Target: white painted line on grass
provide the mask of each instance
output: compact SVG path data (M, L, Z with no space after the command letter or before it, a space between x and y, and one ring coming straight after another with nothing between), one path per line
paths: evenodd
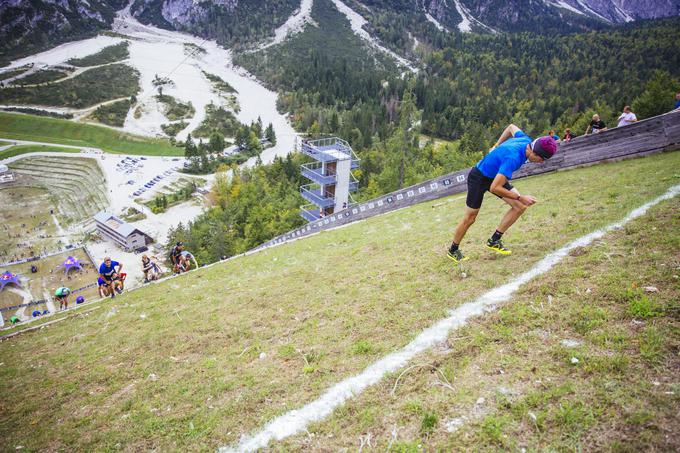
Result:
M646 213L648 209L665 200L671 199L680 193L680 184L672 187L663 195L633 210L624 219L581 237L547 255L529 270L525 272L513 281L492 289L475 300L464 304L450 312L449 316L426 329L402 349L388 355L368 367L361 373L337 383L316 400L296 410L290 411L272 420L263 428L249 436L243 436L238 444L228 447L220 447L219 452L250 452L266 447L271 440L280 440L305 430L310 423L317 422L330 415L334 409L352 397L356 396L368 387L378 382L388 373L396 371L404 366L417 355L439 343L445 341L451 331L462 326L471 318L494 309L498 304L506 301L524 284L536 277L547 272L567 255L572 249L585 246Z

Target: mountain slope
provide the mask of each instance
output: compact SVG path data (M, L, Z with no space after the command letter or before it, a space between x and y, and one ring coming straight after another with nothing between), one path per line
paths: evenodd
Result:
M419 0L415 3L439 23L446 25L449 30L488 32L492 30L507 31L531 31L541 33L562 32L599 28L607 24L619 24L641 19L650 19L680 15L680 1L676 0L546 0L540 1L520 0ZM376 0L364 3L385 6L396 2Z
M340 380L356 374L376 360L409 342L417 333L447 315L450 310L530 268L549 251L623 217L628 211L665 192L675 182L674 170L680 163L678 152L552 174L517 182L520 189L541 199L507 235L516 255L502 259L489 255L482 244L505 209L503 203L490 197L465 243L471 257L465 280L443 255L452 229L465 204L460 197L419 205L155 284L104 302L94 312L0 344L0 377L5 387L2 424L6 445L34 450L47 449L102 450L116 446L124 450L207 450L237 442L242 434L252 432L272 418L312 400ZM549 294L558 297L580 281L538 279L531 284L532 293L543 302ZM366 432L382 425L382 414L348 414L347 422L361 421ZM420 424L423 416L415 401L411 412L400 413L398 424ZM614 234L622 239L638 238L634 224ZM550 433L568 434L569 424L550 423ZM595 243L593 260L608 262L600 246ZM494 341L499 350L514 337L509 334ZM590 312L577 314L573 321L588 324ZM664 249L676 253L677 243L666 241ZM664 437L664 432L652 431L650 443ZM661 246L645 244L659 258ZM334 437L344 436L345 430L338 424ZM405 439L418 440L417 433L403 433ZM585 437L582 445L595 447L591 438ZM32 419L62 422L31 424ZM596 420L607 415L592 408ZM388 392L397 376L392 376L386 385ZM634 421L622 419L626 426L634 426ZM429 451L428 437L420 440ZM409 394L399 393L405 403Z
M55 0L10 0L0 2L0 64L16 56L29 54L63 42L92 35L103 29L110 27L112 23L115 11L123 7L126 0L95 0L85 1L67 0L63 1Z
M185 31L205 38L214 39L226 47L256 43L273 35L275 30L285 22L300 5L299 0L278 0L274 1L252 0L216 0L208 1L180 0L135 0L131 5L130 10L133 16L143 23L151 23L159 27Z

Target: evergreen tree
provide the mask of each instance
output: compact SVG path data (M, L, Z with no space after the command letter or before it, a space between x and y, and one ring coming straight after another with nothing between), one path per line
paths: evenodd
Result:
M251 128L255 133L258 139L263 137L263 123L260 116L259 115L256 122L252 124Z
M184 148L185 150L185 158L190 159L195 156L197 151L196 146L192 138L191 134L188 134L186 139Z
M657 71L649 81L646 86L644 91L633 102L631 107L639 119L649 118L670 111L674 104L674 96L676 92L680 92L680 82L676 79L672 79L668 73L664 71Z
M211 152L216 153L221 153L224 149L226 145L224 137L221 133L217 132L213 132L210 136L208 147Z
M276 143L276 137L274 129L272 123L269 123L269 124L266 129L265 134L265 138L273 145L277 144Z
M331 133L337 132L339 128L339 119L337 111L334 110L331 115L331 117L329 123L329 128Z

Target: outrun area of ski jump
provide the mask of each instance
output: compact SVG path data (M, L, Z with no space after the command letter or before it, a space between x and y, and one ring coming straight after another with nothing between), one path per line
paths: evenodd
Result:
M417 355L444 341L452 331L461 327L471 318L495 309L502 303L508 301L521 286L534 278L547 272L564 258L571 251L577 248L586 246L610 232L621 228L631 221L644 215L651 207L680 194L680 185L675 185L668 189L664 194L633 210L621 220L576 239L559 249L547 255L530 269L520 275L514 280L490 290L476 299L466 303L451 311L450 315L421 332L417 337L401 349L394 352L373 363L362 372L336 384L315 400L296 410L290 411L272 420L260 430L242 438L238 444L219 448L220 453L256 451L267 446L271 440L280 440L303 431L311 423L320 421L331 414L333 410L349 399L363 392L366 388L379 382L386 374L394 372L403 367Z

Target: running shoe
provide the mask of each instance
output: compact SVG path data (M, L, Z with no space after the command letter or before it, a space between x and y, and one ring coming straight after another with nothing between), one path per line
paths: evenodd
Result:
M508 255L513 254L511 250L504 247L501 240L493 241L490 238L487 242L486 247L502 255Z
M123 290L122 288L118 287L117 289L116 287L116 291L118 294L122 294Z
M468 260L468 257L464 256L460 250L459 249L451 253L450 249L447 253L447 257L453 261L454 263L458 264L464 261Z

